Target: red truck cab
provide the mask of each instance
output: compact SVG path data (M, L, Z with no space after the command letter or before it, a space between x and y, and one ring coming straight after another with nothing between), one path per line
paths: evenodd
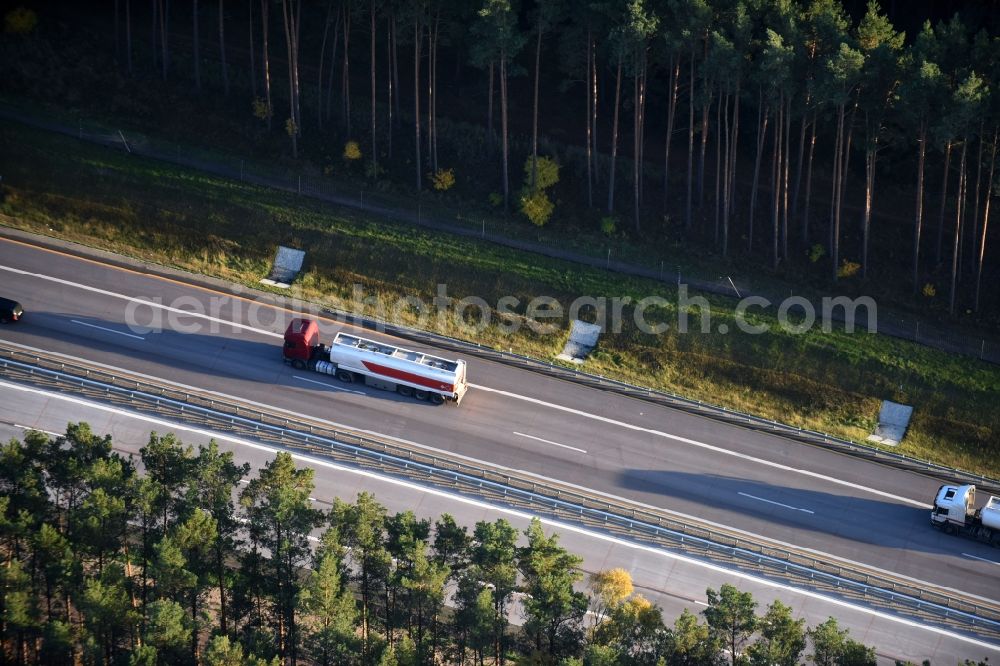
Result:
M300 368L311 360L315 349L320 347L318 325L314 320L300 319L292 319L284 334L283 357L286 362Z

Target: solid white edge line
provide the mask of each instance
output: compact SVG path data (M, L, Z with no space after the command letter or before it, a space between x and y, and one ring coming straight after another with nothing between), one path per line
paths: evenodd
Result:
M487 462L477 458L403 438L390 435L280 408L216 391L211 391L89 360L86 363L116 372L121 372L183 389L207 393L324 424L336 428L342 428L416 447L429 452L448 456L479 465L486 465L527 475L546 483L553 483L584 492L591 493L617 501L623 502L654 511L660 511L679 518L700 523L757 539L785 548L801 550L818 557L851 565L858 565L862 563L812 548L802 548L790 543L682 512L652 505L611 493L600 491L537 473ZM70 355L49 351L10 341L4 341L9 345L44 355L56 356L75 361L79 359ZM870 570L903 578L917 584L924 584L924 581L865 564Z
M635 425L569 407L547 402L539 399L481 385L469 384L473 388L544 406L549 408L617 426L625 429L649 434L752 462L784 471L798 473L831 483L870 493L921 508L931 509L929 504L875 489L868 486L839 479L807 470L796 468L727 449L688 438L645 427Z
M314 465L354 474L485 509L495 511L523 519L539 518L542 523L561 530L569 531L617 545L658 555L765 586L805 596L912 628L926 631L980 647L1000 651L1000 645L991 643L945 629L934 627L885 612L771 580L654 547L633 542L534 514L495 505L479 500L361 469L356 469L311 456L285 451L293 458ZM0 380L0 386L53 398L126 417L218 439L273 454L283 450L277 448L219 433L84 400Z
M40 429L25 425L14 423L13 422L12 426L19 429L24 430L32 430L43 433L47 435L55 437L60 437L64 435L62 434Z
M739 495L752 499L786 508L811 514L815 513L814 511L797 507L779 502L756 496L743 492L738 492Z
M583 449L563 444L556 442L531 435L515 431L511 432L515 435L545 443L559 447L576 451L585 454L588 452Z
M989 563L994 564L1000 566L1000 562L986 558L981 557L966 553L963 552L962 555L969 558Z
M211 321L236 328L251 331L269 336L284 339L282 334L266 330L197 312L182 309L157 303L147 298L133 297L99 288L55 277L2 265L0 265L0 270L57 283L66 286L73 287L130 302L183 315ZM261 304L272 308L269 304Z
M144 341L144 337L137 335L120 331L105 327L73 319L71 319L70 322L80 325L119 335L125 336Z

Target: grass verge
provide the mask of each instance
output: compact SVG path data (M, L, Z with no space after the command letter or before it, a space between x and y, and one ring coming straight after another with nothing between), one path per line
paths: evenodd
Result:
M298 284L301 297L344 309L355 309L354 284L372 298L368 312L397 310L399 322L547 359L557 354L565 338L567 315L548 320L556 331L545 335L523 326L514 334L497 324L479 332L465 320L426 317L426 311L391 307L404 295L430 303L439 284L446 284L450 297L478 296L493 305L508 294L520 300L519 315L534 296L547 295L566 305L579 296L644 298L657 295L667 302L647 310L647 319L671 324L660 336L641 333L632 321L632 307L624 307L622 331L605 335L587 370L862 442L873 427L881 398L916 405L913 422L900 452L994 476L1000 475L1000 413L995 403L1000 390L1000 368L883 336L814 329L800 335L781 329L772 311L749 318L767 329L753 336L737 330L731 299L711 296L711 333L698 333L698 307L678 307L677 291L660 283L622 276L446 234L434 233L156 162L10 124L0 130L0 169L7 192L0 209L19 228L46 233L129 255L258 287L278 243L307 249L307 270ZM693 332L678 333L676 323L686 311Z

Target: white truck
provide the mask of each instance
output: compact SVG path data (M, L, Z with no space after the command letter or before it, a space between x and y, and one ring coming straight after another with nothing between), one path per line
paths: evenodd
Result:
M941 485L937 493L931 515L932 525L949 534L958 534L989 543L1000 548L1000 497L991 496L984 507L977 509L975 499L976 486L972 485L955 486L951 485Z
M334 376L345 382L361 381L367 385L438 404L448 401L459 404L467 391L466 364L464 360L451 360L338 331L329 347L320 343L317 322L306 319L293 319L284 334L283 360L297 369L306 369Z

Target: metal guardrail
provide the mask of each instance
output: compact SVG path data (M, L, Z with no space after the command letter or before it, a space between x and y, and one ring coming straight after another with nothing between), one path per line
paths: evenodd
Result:
M269 408L134 375L124 370L119 374L86 362L66 362L42 357L0 343L0 375L15 381L54 388L142 412L314 454L466 494L593 528L633 541L659 546L796 585L909 615L921 620L1000 641L1000 603L955 590L931 586L890 572L800 550L759 537L640 504L556 482L540 482L528 474L478 461L474 464L395 441Z

